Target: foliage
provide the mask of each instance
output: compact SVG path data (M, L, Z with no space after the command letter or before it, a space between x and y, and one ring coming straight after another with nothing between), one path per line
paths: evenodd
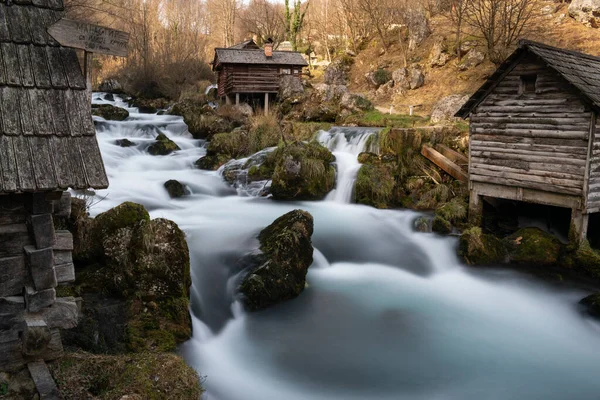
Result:
M519 230L510 236L506 238L507 246L509 250L511 261L531 265L553 265L557 264L561 248L561 244L559 240L551 234L534 227L527 227Z
M344 121L345 124L349 124L370 127L384 127L407 128L418 126L424 126L429 123L429 119L423 117L398 114L384 114L377 110L373 110L362 113L349 115Z
M355 188L355 194L356 202L360 204L370 205L377 208L389 208L393 206L393 202L395 181L391 165L387 164L368 164L362 166L358 173Z
M377 84L378 85L382 85L386 83L392 79L392 76L390 72L384 69L379 68L375 71L373 76L374 80Z
M254 115L250 120L249 141L248 153L252 154L268 147L277 146L282 137L282 131L279 122L275 116L271 115Z

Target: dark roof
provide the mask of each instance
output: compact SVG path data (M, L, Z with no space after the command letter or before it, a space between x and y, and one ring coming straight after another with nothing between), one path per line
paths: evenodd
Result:
M14 0L13 4L0 3L0 193L92 188L104 188L109 185L95 135L86 85L75 50L62 47L47 34L47 28L63 16L63 0Z
M255 64L278 65L307 66L308 64L304 59L301 54L297 52L281 51L272 51L272 58L267 58L262 49L248 49L226 48L215 48L215 60L213 64L215 68L222 64Z
M594 106L600 108L600 58L586 54L550 46L540 43L526 40L522 40L515 52L509 56L489 79L472 96L455 115L466 119L473 110L477 107L506 75L516 66L523 55L527 53L533 54L540 58L546 65L554 70L573 86L586 99Z
M247 40L232 46L228 48L232 49L259 49L259 47L252 38L248 40Z

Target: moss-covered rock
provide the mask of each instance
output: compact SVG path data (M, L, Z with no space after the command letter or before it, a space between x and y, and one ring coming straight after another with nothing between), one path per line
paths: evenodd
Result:
M336 159L329 150L315 142L307 143L297 142L287 145L282 145L267 157L266 165L274 165L274 170L272 178L271 192L274 199L283 200L318 200L324 198L326 194L334 188L335 182L335 170L331 163Z
M161 133L156 137L156 141L148 147L148 152L152 155L167 155L175 151L180 150L179 146L165 135Z
M541 266L554 265L558 263L561 247L560 241L552 235L536 227L528 227L519 230L505 239L506 244L511 262L530 265L531 266L537 265Z
M387 163L381 163L377 162L363 165L358 172L355 187L355 199L356 203L372 206L378 208L390 208L395 205L394 198L395 179L394 174L394 168L393 164ZM361 160L367 162L364 155ZM370 161L375 161L373 157Z
M442 234L448 234L452 232L452 224L447 220L439 215L436 215L433 220L432 225L432 231L435 232Z
M417 218L414 222L414 227L417 232L428 233L428 232L432 232L432 224L433 222L430 218L423 216Z
M566 247L564 250L560 260L561 265L567 268L574 269L596 280L600 280L600 253L591 247L588 241L584 240L575 250L572 245Z
M184 185L180 182L176 180L170 180L166 182L165 181L164 186L168 193L171 198L179 198L184 196L187 194L186 191L185 185Z
M150 219L148 212L143 205L131 202L124 202L118 206L96 216L93 220L93 240L101 240L110 236L119 230L123 228L131 227L142 221L149 221Z
M600 293L597 293L587 296L578 303L583 306L585 311L593 317L600 318Z
M231 157L227 155L207 155L202 157L195 162L196 167L200 169L206 170L210 170L214 171L218 169L227 162L231 160Z
M482 233L481 228L477 227L473 227L464 231L460 237L459 246L459 255L464 259L467 264L474 265L486 265L495 264L504 261L506 253L504 246L501 240L492 235Z
M193 400L199 399L203 391L198 374L177 355L165 353L159 354L153 353L118 355L98 355L81 352L67 353L61 359L49 364L49 368L57 384L62 397L66 400L74 400L91 398L104 400L115 399L131 399L166 400L170 399Z
M146 98L141 97L132 99L131 106L137 107L140 113L148 113L152 114L157 112L160 109L164 109L168 108L170 103L168 99L162 98Z
M135 143L125 138L121 139L119 139L115 141L115 144L121 147L132 147L136 145Z
M261 231L258 237L262 255L254 259L260 264L245 277L240 287L243 302L248 309L253 311L262 309L296 297L304 290L307 271L313 261L313 249L311 240L314 224L312 216L307 212L300 210L294 210L280 217L267 227Z
M129 112L122 108L107 104L103 105L100 105L92 109L92 114L104 118L105 120L109 120L122 121L129 117Z

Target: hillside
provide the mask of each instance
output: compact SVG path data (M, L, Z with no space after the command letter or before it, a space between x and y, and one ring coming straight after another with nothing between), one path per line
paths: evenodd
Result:
M436 16L430 20L431 35L408 57L407 66L418 65L425 76L425 84L420 88L399 93L392 89L389 95L377 95L374 87L369 85L364 75L380 68L392 72L404 66L404 53L397 41L392 44L386 53L382 54L381 46L375 41L371 41L356 57L350 73L350 90L367 95L378 106L388 108L393 104L395 112L407 114L409 105L421 105L415 109L415 114L428 115L437 101L443 97L453 94L472 94L495 69L495 65L486 58L481 64L463 71L459 70L456 56L453 52L455 35L450 21L442 16ZM539 41L553 46L562 47L595 55L600 55L600 30L585 26L568 15L568 3L557 3L550 1L543 1L541 5L542 11L536 22L538 29L523 38ZM431 54L436 44L441 44L444 53L448 54L449 60L442 66L430 66ZM464 39L477 51L485 52L482 41L468 36Z

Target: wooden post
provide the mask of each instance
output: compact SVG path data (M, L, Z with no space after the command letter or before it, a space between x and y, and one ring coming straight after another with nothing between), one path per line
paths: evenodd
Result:
M231 99L229 95L227 94L226 93L225 98L226 105L231 105Z
M240 97L239 93L236 93L235 98L235 105L238 106L239 106L240 101Z
M269 113L269 92L265 93L265 110L264 108L265 115L268 115Z
M572 209L571 214L571 221L569 235L569 241L575 241L577 245L587 238L587 234L589 218L589 214L583 214L582 210L576 209Z
M91 100L92 93L92 69L93 57L93 53L86 51L84 51L84 73L86 80L86 88L88 92L88 96L89 96Z
M482 197L479 193L474 190L471 190L469 200L469 213L468 217L469 219L469 223L475 226L481 226L481 224L483 209Z

